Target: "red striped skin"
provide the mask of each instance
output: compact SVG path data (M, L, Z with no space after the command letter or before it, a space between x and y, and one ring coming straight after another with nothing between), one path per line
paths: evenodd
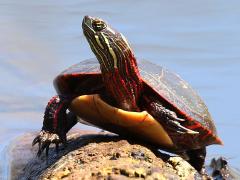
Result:
M138 102L139 98L142 93L142 80L138 69L136 60L130 49L125 49L124 54L125 55L118 59L117 65L120 67L115 67L109 71L108 72L100 62L100 66L103 73L102 74L104 85L105 83L106 90L117 102L119 108L130 111L140 111L139 107L138 106Z
M59 116L60 116L63 114L59 112L64 109L65 102L64 104L64 101L61 102L59 96L53 96L48 103L46 108L45 111L44 116L43 129L46 130L56 132L58 128L59 122Z
M55 109L55 105L56 106L58 102L58 98L60 97L57 96L55 96L51 98L48 103L45 111L44 118L44 119L48 119L49 120L45 121L44 128L48 128L49 127L54 131L56 131L58 122L57 117L60 109L58 107L56 111L54 110L54 112L51 112L53 108L54 109ZM53 116L54 117L49 117L49 111ZM62 107L61 103L60 106ZM52 119L52 123L51 121Z
M61 103L54 113L53 126L55 131L57 129L58 125L58 116L60 111L63 107L63 105L65 104Z
M133 82L127 82L122 78L120 72L117 70L119 69L114 69L114 71L110 73L104 74L103 79L104 82L108 82L104 84L106 88L108 93L117 101L117 103L121 109L132 111L140 111L139 107L138 106L137 101L140 95L141 87L141 85Z

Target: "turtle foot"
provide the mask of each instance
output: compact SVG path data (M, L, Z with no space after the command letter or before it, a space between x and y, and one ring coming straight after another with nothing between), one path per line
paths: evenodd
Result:
M39 135L36 136L32 143L32 147L33 146L38 143L39 147L37 154L37 155L39 158L45 149L46 151L46 157L48 158L49 147L51 144L55 144L56 152L58 152L59 146L59 144L66 144L66 134L63 136L59 136L58 134L49 132L44 130L41 130L39 134Z

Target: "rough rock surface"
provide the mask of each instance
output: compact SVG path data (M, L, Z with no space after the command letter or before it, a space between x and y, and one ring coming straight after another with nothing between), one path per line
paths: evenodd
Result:
M220 158L213 158L211 161L210 165L206 166L206 168L208 172L214 180L239 180L240 178L240 174L239 170L234 168L235 167L230 166L230 165L226 158L222 157L218 157Z
M69 139L67 147L60 148L60 152L57 154L53 148L50 149L49 157L46 164L46 158L44 153L40 158L32 158L20 172L18 167L18 174L14 173L11 179L40 179L45 180L49 179L53 180L62 179L128 179L149 179L147 180L157 179L161 180L166 179L202 179L195 169L188 164L188 163L178 156L171 156L161 153L155 149L150 148L128 140L123 139L115 135L104 133L76 132L71 134L68 138ZM31 152L36 152L36 146ZM11 167L16 168L16 165Z

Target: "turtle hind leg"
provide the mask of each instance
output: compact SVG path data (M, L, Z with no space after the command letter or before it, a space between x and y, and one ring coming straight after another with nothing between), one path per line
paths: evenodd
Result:
M178 118L175 112L172 111L163 106L160 102L153 102L155 101L151 102L150 101L148 110L157 120L162 121L159 123L165 123L165 124L168 128L173 130L180 134L197 134L200 132L194 131L192 130L187 128L180 124L185 121L187 120L179 118Z
M206 147L203 148L194 150L190 150L186 152L187 155L189 159L188 162L200 173L202 173L202 170L204 165L206 154Z

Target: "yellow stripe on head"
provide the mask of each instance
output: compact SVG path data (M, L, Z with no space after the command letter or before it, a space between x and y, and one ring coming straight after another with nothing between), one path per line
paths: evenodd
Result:
M104 60L102 56L95 46L93 42L89 39L88 40L91 45L91 46L93 49L97 54L101 60L101 62L105 68L107 70L108 70L108 66L106 65Z
M101 34L104 39L104 40L106 43L108 47L108 49L114 61L114 68L117 68L117 57L109 42L105 35L102 33Z
M104 48L101 42L100 41L99 36L97 35L95 35L95 38L98 45L103 49L104 49Z

